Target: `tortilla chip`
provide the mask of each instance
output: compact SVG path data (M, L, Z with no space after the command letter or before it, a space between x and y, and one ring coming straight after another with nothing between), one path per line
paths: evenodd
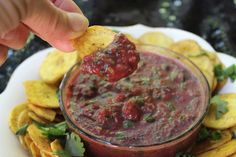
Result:
M143 44L147 44L154 45L162 47L166 47L166 48L170 46L174 42L172 38L168 36L163 33L159 32L146 32L148 33L144 33L140 38L139 36L139 42Z
M90 26L84 34L80 37L74 40L74 46L78 52L79 56L82 58L85 56L90 54L100 49L107 47L113 40L116 33L111 30L111 29L101 26L96 26L96 25L94 26Z
M169 48L174 51L183 55L187 57L191 57L195 56L195 57L199 55L200 54L204 53L202 49L199 44L195 41L190 39L185 39L187 40L181 40L170 45Z
M30 151L33 157L41 157L40 152L40 151L36 145L32 142L30 145Z
M40 150L41 151L42 151L47 154L51 154L52 152L50 145L50 143L49 139L45 136L44 136L42 132L36 125L32 124L27 128L27 130L29 134L29 135L34 143Z
M32 120L31 119L28 114L29 110L28 112L28 109L26 109L22 111L19 116L17 122L17 127L20 128L26 124L30 124Z
M18 126L17 124L18 118L21 112L25 110L27 107L27 103L23 103L23 104L18 105L14 107L10 114L9 119L9 126L13 133L16 133L17 129L18 131Z
M236 153L236 140L232 140L222 145L215 149L205 152L201 154L197 155L197 157L226 157L235 153Z
M232 127L236 125L236 94L224 94L220 95L221 100L228 102L227 106L228 110L229 111L222 115L223 116L219 119L217 119L215 118L215 114L216 106L215 105L211 105L209 111L204 120L203 123L206 127L222 130L225 129Z
M28 114L30 118L34 121L44 124L48 124L50 122L38 116L33 112L29 111Z
M29 109L32 111L38 116L52 122L52 120L53 122L56 116L56 112L54 110L40 107L36 106L32 104L28 104Z
M57 95L57 93L58 87L54 86L51 85L51 86L47 84L42 81L38 80L34 80L32 81L28 81L24 82L24 85L27 97L30 103L31 103L38 106L48 108L59 108L59 101Z
M221 139L217 140L207 140L198 144L196 144L193 148L192 153L196 155L197 154L203 153L210 150L214 149L230 141L232 137L232 133L231 135L230 131L226 130L224 131L222 131L221 134Z
M58 50L54 50L54 51L48 54L48 55L43 62L40 67L40 69L39 71L41 79L45 82L51 84L58 84L61 80L65 73L78 61L77 52L73 52L69 53L62 52Z

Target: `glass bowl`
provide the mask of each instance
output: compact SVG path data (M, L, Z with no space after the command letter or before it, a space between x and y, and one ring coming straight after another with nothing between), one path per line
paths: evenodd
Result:
M144 145L133 146L135 145L122 145L114 143L109 142L97 137L90 134L77 126L75 122L68 112L67 112L65 104L67 104L68 90L71 86L70 82L74 80L79 73L79 67L81 63L80 61L72 67L66 74L60 86L60 107L65 118L70 128L81 137L85 144L87 153L91 154L91 156L102 157L108 157L106 156L115 157L169 157L174 156L177 152L186 150L188 148L194 143L198 133L199 129L204 118L208 110L210 97L210 91L208 83L205 77L199 69L189 60L185 57L170 50L163 48L155 46L149 45L137 45L137 49L140 53L144 52L148 52L152 53L169 58L176 61L183 63L187 69L191 69L192 74L197 78L200 83L202 90L202 95L204 95L202 102L203 102L203 107L202 111L199 116L189 128L183 132L179 133L179 135L157 144Z

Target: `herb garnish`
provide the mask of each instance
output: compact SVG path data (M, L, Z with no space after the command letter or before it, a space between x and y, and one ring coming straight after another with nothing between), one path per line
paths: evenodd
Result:
M124 140L125 138L125 137L124 133L120 132L117 132L116 135L115 135L117 140Z
M211 97L211 102L210 102L211 104L216 106L215 117L217 119L221 118L223 114L224 114L229 111L228 110L227 104L229 104L225 101L220 99L221 98L217 95L215 96L212 98Z
M143 118L145 121L150 123L155 121L155 118L151 115L153 114L148 113L150 114L145 114Z
M201 142L206 140L208 139L213 140L217 140L221 139L221 133L219 131L211 130L205 127L202 127L199 132L197 139L197 142Z
M131 128L133 126L133 122L130 120L124 120L123 123L123 128L128 129L126 128Z
M24 125L20 128L17 130L15 134L18 135L25 135L27 133L27 129L29 125L27 124Z
M170 111L174 111L175 109L175 108L172 102L167 102L166 104L168 108Z
M216 65L214 68L214 72L217 79L217 80L221 81L229 77L230 78L232 82L234 82L236 78L236 65L234 64L226 68L222 68L224 67L220 64Z
M84 155L85 150L84 145L81 141L80 137L74 133L69 132L68 127L65 121L57 124L54 124L46 125L38 123L35 122L35 123L39 129L44 133L42 134L46 136L51 140L58 138L66 141L65 143L64 150L58 150L52 153L59 156L60 157L73 157L71 156L83 157Z

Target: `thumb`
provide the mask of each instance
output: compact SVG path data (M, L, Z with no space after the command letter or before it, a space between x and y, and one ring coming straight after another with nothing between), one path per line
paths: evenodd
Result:
M64 51L72 51L73 47L70 40L79 36L83 34L83 32L87 29L88 25L88 21L86 17L81 13L80 9L77 10L72 8L76 8L78 8L75 3L71 0L54 0L54 3L48 0L30 0L27 15L22 21L26 25L35 33L43 39L49 42L51 45ZM67 9L72 7L71 12ZM54 5L55 2L58 5Z

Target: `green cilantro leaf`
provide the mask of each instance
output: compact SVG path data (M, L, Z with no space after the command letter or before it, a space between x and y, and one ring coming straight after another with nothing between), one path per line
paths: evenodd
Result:
M218 140L222 138L220 137L222 137L220 132L218 131L212 131L210 135L210 139L213 140Z
M150 123L155 121L155 118L151 115L153 114L145 114L143 118L145 121Z
M217 95L215 96L211 99L211 104L215 105L216 106L215 117L217 119L221 118L223 114L227 113L228 111L227 103L228 104L226 101L221 100L219 96Z
M128 129L126 128L131 128L133 126L133 122L130 120L124 120L123 123L123 128Z
M84 156L85 150L84 145L81 140L79 136L72 132L72 133L67 135L67 141L66 139L65 149L71 156L82 157Z
M67 135L66 134L66 130L67 132L68 127L65 121L63 122L52 125L46 125L38 123L35 123L40 130L42 130L43 134L48 137L48 138L52 140L53 139L63 136Z
M119 140L124 140L125 136L124 133L120 132L117 132L116 135L116 139Z
M224 69L222 66L222 65L219 64L214 67L214 72L217 79L217 80L221 81L229 77L230 78L232 82L234 82L236 78L236 65L234 64Z
M221 137L221 132L214 130L209 129L205 127L201 127L201 128L198 135L197 140L197 142L202 142L208 139L213 140L217 140L221 139L222 135Z
M70 153L64 150L56 150L58 151L54 151L53 154L58 156L61 157L71 157Z
M27 133L27 129L29 125L27 124L24 125L16 131L16 135L25 135Z

